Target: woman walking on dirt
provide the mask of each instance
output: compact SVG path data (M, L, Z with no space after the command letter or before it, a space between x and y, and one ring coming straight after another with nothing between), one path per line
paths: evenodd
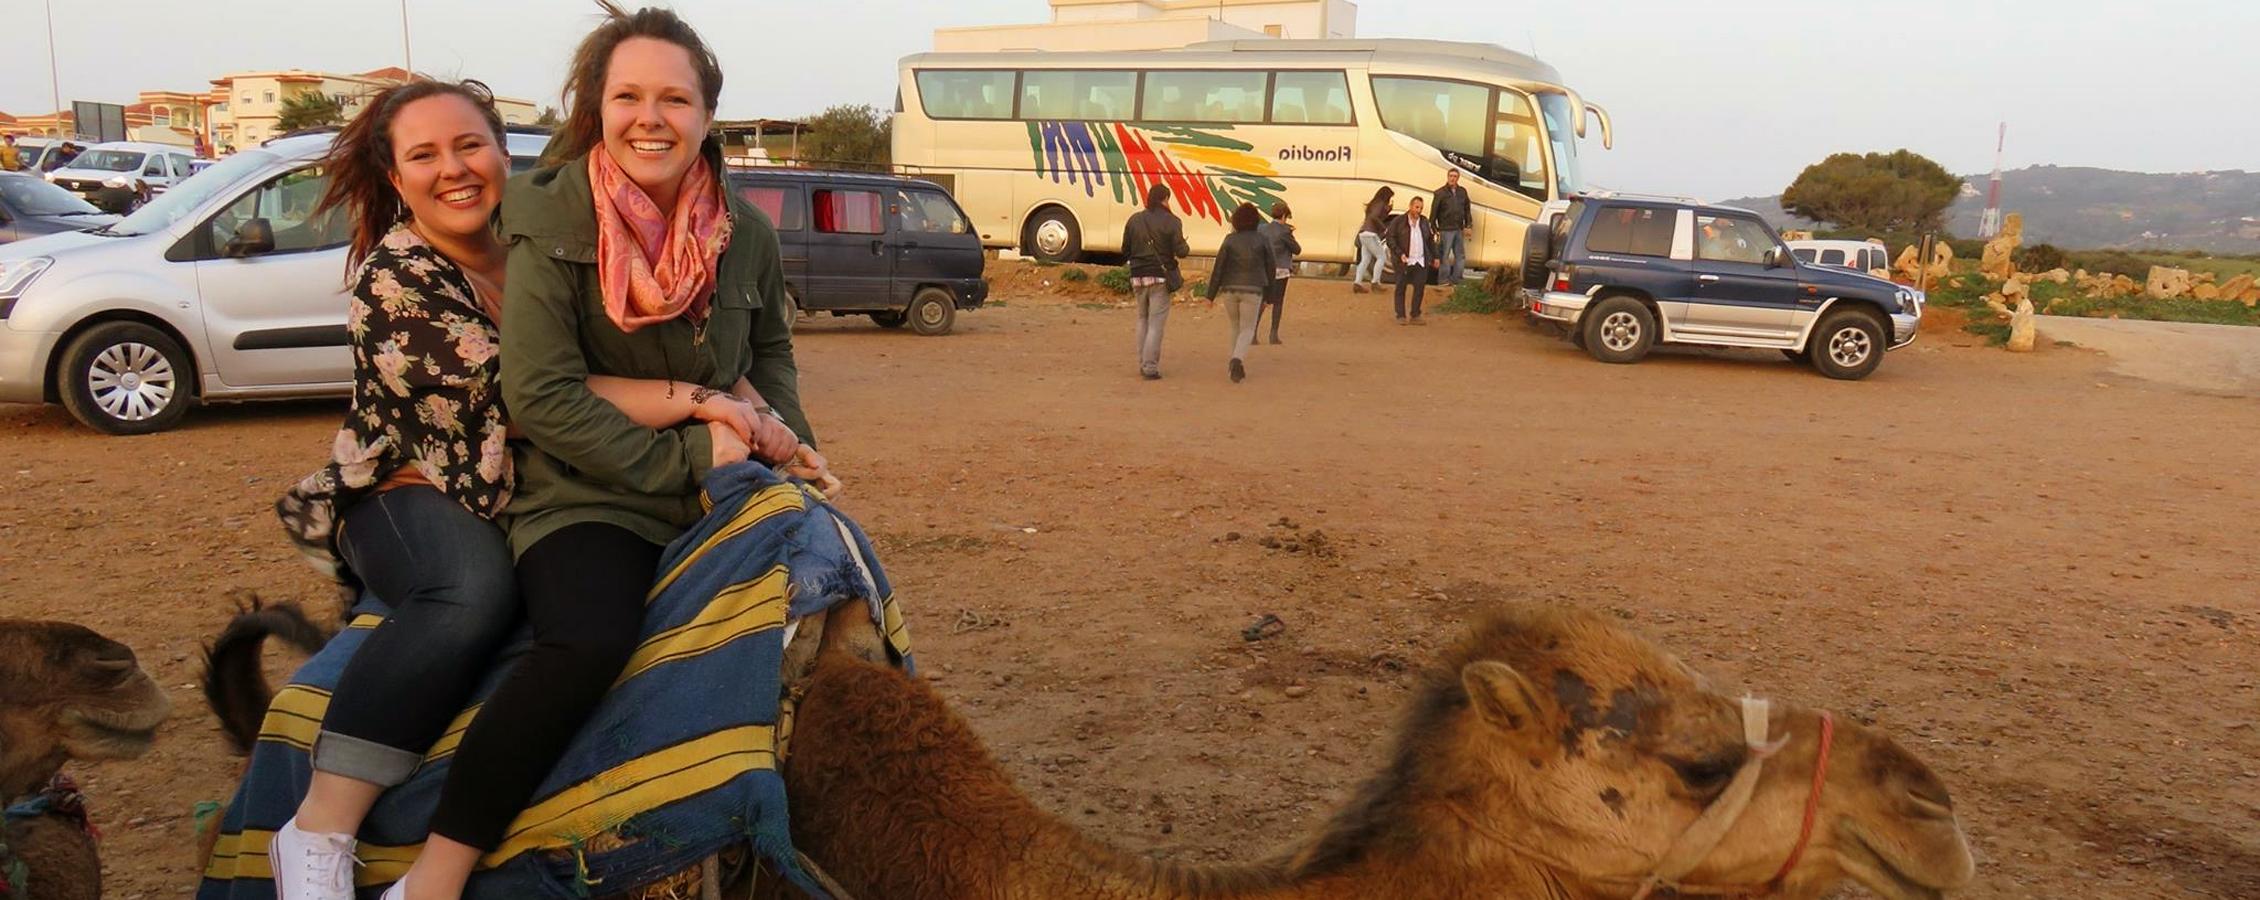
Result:
M1178 260L1190 254L1180 220L1169 208L1171 192L1167 186L1157 182L1148 189L1143 210L1133 215L1126 221L1122 246L1127 258L1133 297L1138 309L1138 359L1141 376L1148 380L1158 380L1160 352L1172 295L1183 285Z
M1271 250L1275 266L1272 279L1266 287L1255 318L1260 331L1263 308L1269 307L1272 314L1269 344L1280 345L1279 327L1288 280L1291 276L1296 257L1302 250L1294 235L1294 226L1290 220L1291 210L1284 201L1276 201L1270 211L1271 220L1259 226L1258 230L1264 237Z
M367 590L388 606L388 614L356 652L334 687L311 756L314 772L292 818L277 827L267 853L281 900L350 900L355 833L383 790L406 781L450 720L459 713L519 617L509 544L495 520L511 499L515 479L497 359L505 251L490 228L508 172L502 123L483 84L416 79L379 92L337 138L323 168L330 180L316 215L342 213L351 224L349 329L356 369L352 407L335 440L332 463L295 485L276 507L293 541L326 573ZM694 416L751 433L751 405L711 402L677 410L660 427ZM625 379L593 378L590 387L602 396L634 395L641 389Z
M1207 298L1215 302L1221 293L1235 337L1228 369L1231 380L1236 383L1245 379L1244 357L1256 333L1256 318L1263 302L1262 298L1278 267L1269 242L1257 229L1263 218L1253 204L1244 202L1233 211L1230 221L1234 230L1222 242L1209 277Z
M1377 289L1384 269L1384 255L1388 252L1382 240L1393 206L1393 187L1381 186L1367 204L1357 237L1359 259L1354 270L1352 288L1354 293L1364 293Z

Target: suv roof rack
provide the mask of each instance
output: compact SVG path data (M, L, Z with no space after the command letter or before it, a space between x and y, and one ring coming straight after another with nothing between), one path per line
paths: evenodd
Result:
M1689 196L1630 192L1602 189L1594 189L1580 192L1577 196L1598 199L1616 199L1679 203L1698 206L1709 206L1705 201Z

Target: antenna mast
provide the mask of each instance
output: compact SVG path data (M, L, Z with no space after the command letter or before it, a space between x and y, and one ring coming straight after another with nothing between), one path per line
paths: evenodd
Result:
M1980 222L1979 236L1983 238L1992 238L1998 235L2002 227L2002 215L2000 204L2002 179L2001 175L2002 151L2005 144L2006 122L2000 123L1997 139L1996 157L1989 184L1988 201Z

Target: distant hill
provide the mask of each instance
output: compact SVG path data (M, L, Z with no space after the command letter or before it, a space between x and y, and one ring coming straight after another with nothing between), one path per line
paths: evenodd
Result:
M2152 174L2083 167L2037 166L2003 172L2003 209L2024 214L2026 243L2045 242L2068 248L2188 249L2241 254L2260 253L2260 174L2236 170L2180 174ZM1948 229L1957 236L1975 237L1985 202L1986 174L1966 177L1962 194L1948 213ZM1778 195L1722 201L1758 212L1779 227L1810 228L1814 224L1783 213Z

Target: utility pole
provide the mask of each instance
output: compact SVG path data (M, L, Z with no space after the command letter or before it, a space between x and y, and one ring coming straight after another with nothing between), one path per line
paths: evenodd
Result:
M414 72L410 42L408 6L407 0L400 0L404 62L404 67L412 76Z
M58 139L72 137L62 132L62 109L60 101L59 80L56 58L52 10L52 0L46 0L45 7L47 22L48 47L50 54L50 67L52 99L55 111L55 135Z

